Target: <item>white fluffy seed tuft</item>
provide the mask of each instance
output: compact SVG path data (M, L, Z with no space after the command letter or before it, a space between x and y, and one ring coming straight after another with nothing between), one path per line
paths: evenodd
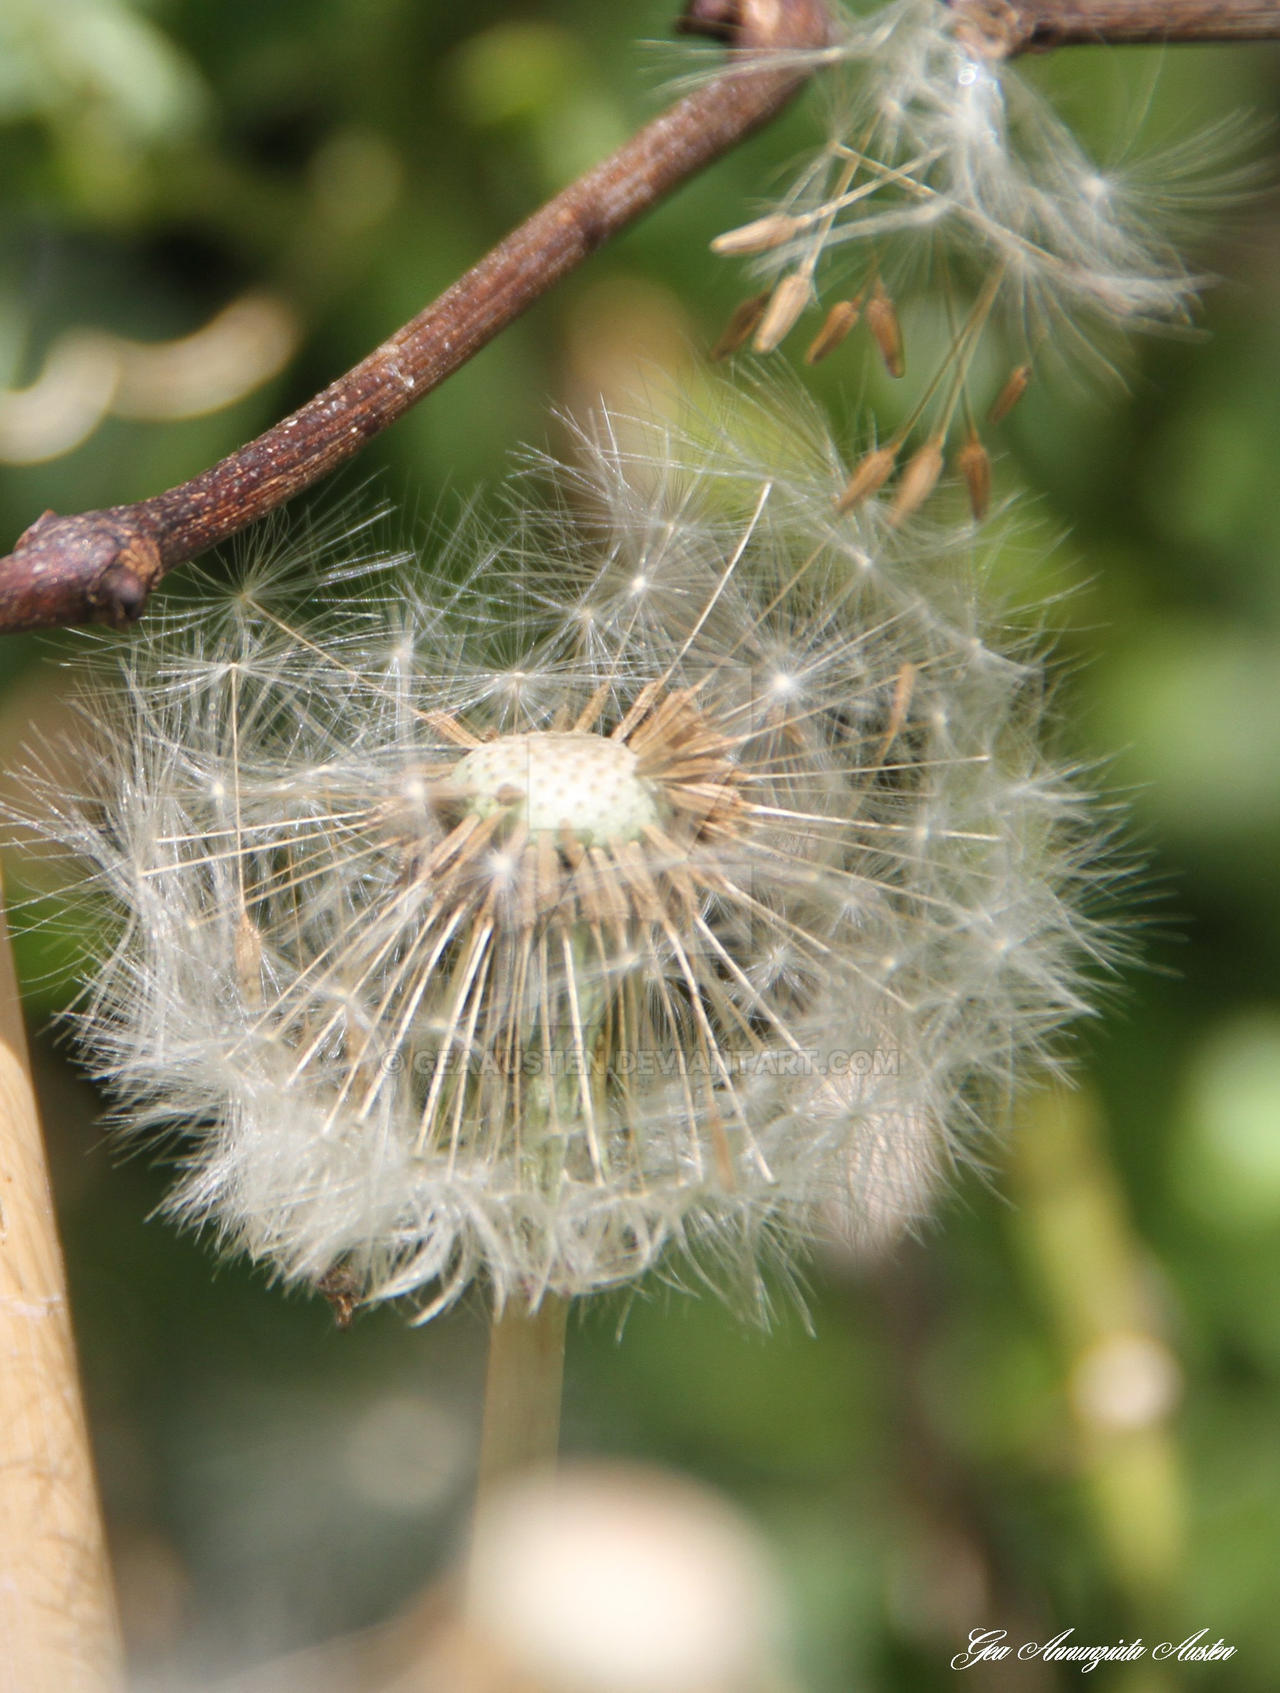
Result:
M552 518L517 507L497 535L470 519L445 541L436 568L339 552L266 553L239 583L160 606L117 652L119 675L90 685L86 742L33 785L42 797L28 827L83 860L98 957L75 1026L130 1135L178 1137L183 1151L170 1210L291 1281L370 1301L405 1298L427 1316L480 1278L497 1301L603 1290L681 1261L761 1310L769 1301L762 1261L789 1263L820 1233L879 1243L923 1217L952 1166L999 1124L1009 1090L1089 1001L1089 967L1108 958L1110 938L1086 912L1100 832L1077 785L1040 748L1045 691L1037 653L992 645L968 532L886 522L874 503L837 513L849 473L819 417L793 395L729 395L677 426L659 415L604 418L572 467L553 466Z

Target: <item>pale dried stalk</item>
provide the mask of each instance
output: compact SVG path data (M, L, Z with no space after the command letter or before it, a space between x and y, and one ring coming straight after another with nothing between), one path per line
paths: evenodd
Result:
M555 1465L558 1452L567 1320L569 1300L547 1293L533 1312L514 1301L492 1319L473 1528L472 1567L482 1555L490 1506L517 1480Z
M64 1272L9 943L0 901L0 1693L115 1693L124 1686L120 1640L75 1357Z
M518 1474L555 1462L558 1443L568 1300L547 1294L533 1313L512 1302L492 1323L479 1468L480 1499Z

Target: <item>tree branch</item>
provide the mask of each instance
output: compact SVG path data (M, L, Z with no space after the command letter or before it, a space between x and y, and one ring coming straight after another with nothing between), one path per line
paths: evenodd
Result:
M65 517L46 511L0 562L0 633L93 621L124 625L140 616L152 589L168 569L234 534L333 471L467 361L598 247L778 113L809 74L801 64L768 68L767 54L778 49L818 50L829 41L832 25L824 0L689 0L677 28L725 43L732 59L723 74L658 117L613 155L546 204L441 296L346 374L282 422L186 483L141 502ZM1280 38L1280 0L954 0L958 25L981 51L1001 58L1055 46L1096 42L1213 41ZM749 68L753 52L761 55L760 69Z
M47 512L22 534L12 554L0 561L0 633L92 621L124 624L139 617L154 586L168 569L239 531L334 470L444 380L602 244L777 113L800 87L808 73L794 66L768 68L767 54L780 49L820 49L828 40L832 21L822 0L691 0L679 27L727 43L732 60L721 75L659 116L610 157L546 204L435 301L359 364L282 422L190 481L141 502L66 517ZM751 55L760 54L761 69L750 69Z
M951 0L961 28L969 32L986 53L1002 58L1069 45L1108 44L1201 43L1280 39L1280 3L1276 0Z

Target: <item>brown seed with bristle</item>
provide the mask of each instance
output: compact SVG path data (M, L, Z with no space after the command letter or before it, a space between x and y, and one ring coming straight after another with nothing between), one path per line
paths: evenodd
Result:
M256 1007L262 1004L262 990L261 973L263 952L261 932L246 911L241 910L237 923L234 938L234 956L237 973L248 1003Z
M810 283L807 275L797 272L781 279L774 290L755 333L753 345L756 352L765 353L774 350L790 331L806 306L810 297Z
M723 233L711 241L711 250L720 255L750 255L772 250L789 240L802 226L799 219L780 213L775 213Z
M974 519L978 522L983 521L989 508L992 476L990 456L976 434L972 434L956 456L956 467L964 478Z
M942 441L936 438L925 443L909 460L898 485L890 514L890 523L898 525L921 507L932 492L938 481L943 465Z
M878 491L888 479L895 465L897 454L894 446L886 445L869 451L856 465L848 483L836 501L836 510L841 513L849 511Z
M1025 393L1031 377L1031 365L1024 362L1013 369L989 411L989 421L993 424L998 424L1009 414Z
M839 301L831 308L824 323L806 351L805 362L812 365L825 358L841 344L857 323L860 315L860 296L849 300Z
M713 362L719 362L736 352L745 344L759 324L771 296L768 290L741 301L733 310L721 335L711 349L710 357Z
M892 377L901 378L905 371L905 357L900 322L893 302L878 279L866 308L867 325L876 343L886 369Z

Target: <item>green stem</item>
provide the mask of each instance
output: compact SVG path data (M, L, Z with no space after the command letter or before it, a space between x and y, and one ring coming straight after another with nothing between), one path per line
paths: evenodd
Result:
M477 1509L483 1507L491 1493L521 1472L554 1466L558 1445L568 1300L547 1294L534 1311L517 1302L510 1302L492 1324L480 1452Z
M553 1470L558 1450L568 1299L546 1293L534 1310L516 1298L493 1318L486 1381L471 1554L470 1584L473 1596L477 1573L483 1562L489 1526L489 1508L508 1485L528 1475Z
M1151 1304L1145 1248L1134 1230L1121 1186L1107 1158L1098 1104L1087 1090L1053 1086L1027 1099L1017 1140L1015 1172L1021 1203L1017 1226L1026 1259L1040 1283L1059 1337L1065 1386L1072 1405L1076 1468L1091 1504L1101 1554L1111 1579L1140 1627L1155 1630L1177 1615L1185 1580L1187 1506L1183 1462L1173 1426L1173 1404L1154 1403L1146 1416L1113 1421L1077 1389L1090 1360L1107 1359L1109 1346L1138 1347L1138 1358L1167 1359L1170 1372L1177 1369ZM1168 1688L1157 1667L1142 1688Z

